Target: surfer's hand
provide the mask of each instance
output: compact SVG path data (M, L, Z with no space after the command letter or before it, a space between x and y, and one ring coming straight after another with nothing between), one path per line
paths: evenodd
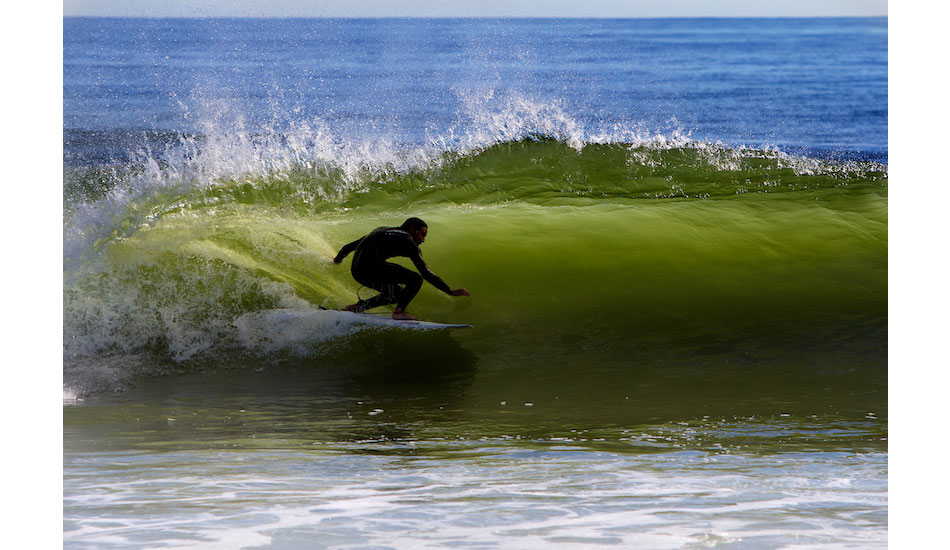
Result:
M460 288L452 290L451 295L454 296L471 296L470 292L463 288Z
M338 257L334 257L333 261L335 264L339 264L342 262L342 258Z

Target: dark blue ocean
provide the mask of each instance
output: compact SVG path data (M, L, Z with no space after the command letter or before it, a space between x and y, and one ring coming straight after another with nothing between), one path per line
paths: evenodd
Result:
M553 549L885 549L888 542L888 19L164 19L66 18L63 22L63 540L71 549ZM449 297L425 284L407 310L425 320L472 325L464 329L423 331L368 316L335 310L369 294L334 257L341 247L380 225L395 226L411 215L428 221L425 261L448 285L467 288L472 297Z
M887 160L888 72L887 18L833 19L655 19L633 20L441 19L153 19L68 18L64 20L64 140L67 164L119 159L142 138L162 140L165 133L205 132L210 120L258 132L312 117L327 122L338 131L415 144L442 137L505 105L515 95L546 105L555 105L591 134L615 132L618 127L661 133L679 130L694 139L753 146L776 146L786 151Z

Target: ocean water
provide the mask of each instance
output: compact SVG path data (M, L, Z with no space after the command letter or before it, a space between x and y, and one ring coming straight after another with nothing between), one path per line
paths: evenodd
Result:
M63 338L64 543L67 548L885 548L888 519L887 387L888 163L887 19L510 20L506 19L64 19ZM450 286L470 289L472 298L451 298L426 285L409 308L426 320L473 324L471 329L429 332L346 324L318 309L340 307L368 294L333 257L342 245L381 225L395 225L412 215L429 222L425 260Z

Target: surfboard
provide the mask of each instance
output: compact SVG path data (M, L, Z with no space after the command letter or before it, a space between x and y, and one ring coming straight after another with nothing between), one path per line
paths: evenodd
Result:
M419 320L418 321L408 320L395 320L387 315L368 313L359 313L327 309L321 306L321 311L334 316L340 316L341 320L347 320L355 324L374 325L419 330L440 330L462 328L472 328L473 326L469 324L451 323L443 323Z

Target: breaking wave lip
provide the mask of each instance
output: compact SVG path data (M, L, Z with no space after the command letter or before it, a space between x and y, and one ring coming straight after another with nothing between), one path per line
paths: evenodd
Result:
M160 195L173 199L193 191L207 189L225 181L282 180L298 175L332 176L332 185L320 185L302 192L303 199L312 202L339 202L346 196L415 171L437 171L454 161L471 157L499 144L531 140L557 140L579 153L589 145L619 144L631 150L629 161L650 164L649 151L692 149L709 165L721 171L737 171L743 158L767 158L802 175L869 169L886 172L886 166L852 161L839 163L785 153L774 147L727 146L722 143L693 140L674 118L664 132L650 130L643 124L614 124L606 128L586 128L557 101L537 101L517 92L502 98L490 91L481 95L471 94L460 98L463 107L456 124L438 134L429 134L425 144L411 148L384 137L354 139L345 137L320 118L294 120L269 126L257 133L248 129L242 116L224 105L205 108L214 114L198 120L199 134L181 135L159 147L147 145L134 154L128 168L111 168L106 178L111 180L106 191L91 198L81 196L67 201L64 225L64 263L67 275L96 253L98 243L121 237L161 216L162 209L142 207L145 197ZM202 100L213 104L219 100Z

